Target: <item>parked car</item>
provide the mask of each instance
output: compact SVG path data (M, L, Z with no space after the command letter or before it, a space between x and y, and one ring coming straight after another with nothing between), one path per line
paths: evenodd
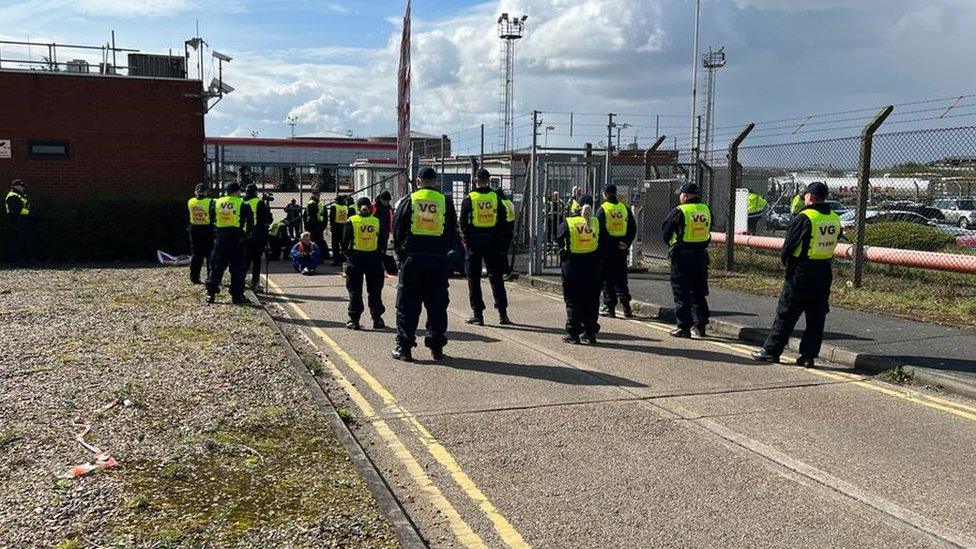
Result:
M828 200L825 202L830 208L830 209L839 215L845 214L850 209L846 205L836 200Z
M933 206L941 211L944 215L946 223L955 225L962 228L967 228L976 227L976 198L970 197L959 197L955 198L943 198L937 199L933 202Z
M777 203L768 209L766 215L765 224L768 229L775 230L782 230L787 228L793 219L793 215L791 214L789 204Z
M971 248L976 246L976 231L931 220L917 213L906 211L887 211L867 210L865 219L867 224L886 223L910 223L929 226L937 229L947 235L954 237L958 245ZM846 231L852 230L856 223L856 211L849 211L841 216L842 228Z
M945 221L946 217L940 209L934 206L930 206L916 202L910 201L884 201L878 207L879 210L893 210L914 212L921 215L931 220L935 220L940 222Z

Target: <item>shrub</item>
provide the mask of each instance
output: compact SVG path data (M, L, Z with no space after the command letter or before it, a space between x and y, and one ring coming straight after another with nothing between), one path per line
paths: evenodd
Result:
M892 223L880 223L867 225L865 232L865 244L875 246L926 251L937 251L955 244L955 238L934 227L904 222L896 222Z

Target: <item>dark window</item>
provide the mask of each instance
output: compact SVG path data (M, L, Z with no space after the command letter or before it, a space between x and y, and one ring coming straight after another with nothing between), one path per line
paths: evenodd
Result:
M37 158L59 159L68 157L69 145L67 141L28 140L28 152L30 157Z

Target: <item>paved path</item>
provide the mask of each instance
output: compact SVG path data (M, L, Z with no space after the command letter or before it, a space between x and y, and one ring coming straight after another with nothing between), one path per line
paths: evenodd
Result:
M907 547L976 546L976 407L962 400L912 393L837 369L807 370L785 366L756 365L745 358L748 348L728 340L671 340L660 323L619 319L605 321L600 347L569 346L560 341L564 305L553 296L510 285L511 313L518 326L471 327L462 322L468 315L465 284L453 280L448 359L432 364L425 349L416 350L417 363L407 364L391 360L392 332L344 330L346 300L342 279L332 273L310 278L278 273L272 277L271 313L282 324L296 326L328 356L325 373L333 397L345 401L356 417L354 430L422 534L434 546L644 547L659 546ZM394 283L388 279L386 304L393 304Z

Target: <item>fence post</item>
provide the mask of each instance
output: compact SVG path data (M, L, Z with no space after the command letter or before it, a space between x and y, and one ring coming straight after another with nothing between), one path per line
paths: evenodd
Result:
M853 258L854 262L851 282L854 288L860 288L862 284L864 257L864 228L866 220L867 203L869 199L869 191L873 136L878 129L893 111L893 106L889 105L881 109L870 123L865 126L862 133L859 168L859 190L857 204L855 227L855 241L853 251Z
M541 257L539 249L540 242L539 235L539 208L541 204L538 197L537 158L538 124L539 111L534 110L532 114L533 126L532 147L530 157L530 177L528 193L522 204L529 204L529 239L530 253L528 275L538 275L541 271Z
M614 121L615 113L609 113L608 118L608 136L606 150L605 175L604 186L611 184L611 152L613 148L612 144L613 140L613 129L615 125ZM596 190L594 189L594 195Z
M732 141L729 146L728 158L729 178L728 211L727 216L725 262L725 269L730 270L734 267L734 249L735 207L736 191L741 178L741 172L738 160L738 148L755 126L755 123L749 123L743 129Z
M645 173L644 175L646 180L656 179L654 167L651 161L651 156L660 146L665 141L666 137L665 135L659 135L656 140L645 152L644 158L645 164Z

